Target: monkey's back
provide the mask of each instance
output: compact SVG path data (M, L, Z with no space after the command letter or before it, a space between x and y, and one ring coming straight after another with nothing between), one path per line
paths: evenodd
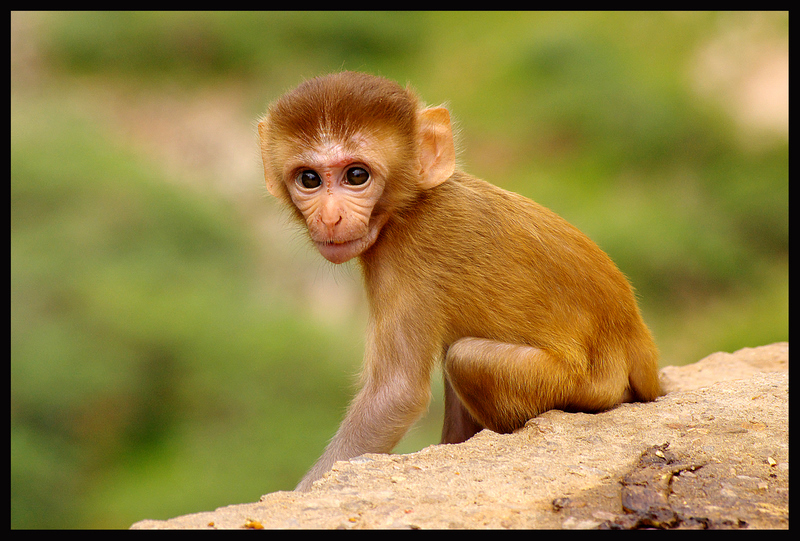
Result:
M650 334L642 320L630 285L608 256L584 234L551 211L528 199L457 171L446 183L422 193L416 205L383 228L382 237L395 239L390 245L402 249L382 254L380 241L363 258L366 272L372 272L373 295L392 291L392 282L411 284L426 321L441 326L445 345L467 335L506 342L525 344L551 351L581 370L591 365L601 371L606 364L627 360L645 350L655 351ZM404 265L387 265L393 269L403 268L404 278L380 276L380 257L402 258ZM391 305L391 298L385 297L377 301Z

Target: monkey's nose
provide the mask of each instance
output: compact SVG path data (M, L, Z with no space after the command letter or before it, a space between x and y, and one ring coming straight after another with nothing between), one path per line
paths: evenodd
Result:
M325 227L330 233L333 233L337 227L342 223L343 219L342 213L338 212L338 210L333 211L329 212L322 211L318 217L319 220Z
M343 218L343 213L335 201L328 199L323 206L320 212L319 217L320 221L328 228L332 230L342 222Z

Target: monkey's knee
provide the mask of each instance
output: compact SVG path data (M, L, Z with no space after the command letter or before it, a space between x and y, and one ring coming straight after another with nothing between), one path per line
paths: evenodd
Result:
M453 343L448 350L444 364L444 370L455 393L472 417L481 425L499 433L509 433L523 426L525 422L539 412L530 408L529 401L523 395L528 394L519 386L520 378L510 366L509 360L514 354L515 345L477 338L463 338Z
M476 370L474 359L479 354L477 346L481 340L473 338L462 338L450 345L445 356L444 368L447 373L457 378L468 377Z
M444 371L461 399L469 398L473 401L477 401L487 396L486 387L489 383L490 375L491 363L485 350L484 340L473 338L462 338L453 343L448 349L444 362Z

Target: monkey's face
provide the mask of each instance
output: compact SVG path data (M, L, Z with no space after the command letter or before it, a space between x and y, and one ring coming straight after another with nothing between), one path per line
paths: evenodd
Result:
M298 154L286 163L283 176L285 185L293 203L305 219L311 239L324 258L334 263L343 263L359 255L373 245L386 221L387 216L373 214L374 207L381 198L386 184L385 171L371 154L363 137L343 143L318 144L309 150Z
M455 157L449 113L443 107L419 110L416 95L388 80L350 72L309 80L274 102L258 128L266 184L270 193L291 206L307 225L311 239L324 257L334 263L342 263L362 254L376 242L382 228L392 214L411 206L421 191L438 186L454 173Z

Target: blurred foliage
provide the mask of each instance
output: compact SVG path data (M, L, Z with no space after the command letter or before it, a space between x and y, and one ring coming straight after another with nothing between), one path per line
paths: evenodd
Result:
M252 298L247 286L255 281L251 245L231 209L211 199L195 197L167 182L154 166L113 143L92 124L69 114L58 101L13 104L11 168L11 284L12 526L82 526L93 491L104 492L111 476L149 473L139 471L183 459L181 448L187 446L215 463L221 478L207 465L200 480L184 482L179 494L140 494L139 513L188 512L214 500L220 505L245 493L257 500L265 479L289 489L303 468L284 464L289 458L278 442L288 436L300 441L304 438L289 427L319 424L316 408L327 410L327 426L335 425L344 393L336 395L336 385L320 396L308 372L323 374L339 354L358 355L356 348L331 353L326 346L332 335L312 342L301 337L307 327L279 301ZM247 465L257 458L265 461L252 477ZM320 376L320 380L342 380L342 373ZM98 525L126 525L98 518ZM302 459L307 464L315 458L316 449ZM314 394L317 405L303 398Z
M119 127L105 97L187 100L201 89L236 86L245 133L268 101L306 77L343 68L364 70L411 82L429 103L448 102L460 124L464 167L470 172L549 206L592 236L631 278L668 364L692 362L709 353L788 339L788 132L742 124L728 102L697 90L697 72L709 68L698 60L718 43L733 43L734 66L746 71L752 50L788 51L788 14L782 13L136 13L11 13L11 527L125 527L142 518L163 518L256 499L260 494L292 487L332 435L350 395L362 348L363 310L326 318L299 300L306 287L332 274L344 291L356 282L297 248L291 253L258 234L259 215L275 216L276 206L265 198L256 166L246 205L214 190L190 189L199 174L177 171ZM440 423L436 402L429 416L399 449L407 452L436 441Z

